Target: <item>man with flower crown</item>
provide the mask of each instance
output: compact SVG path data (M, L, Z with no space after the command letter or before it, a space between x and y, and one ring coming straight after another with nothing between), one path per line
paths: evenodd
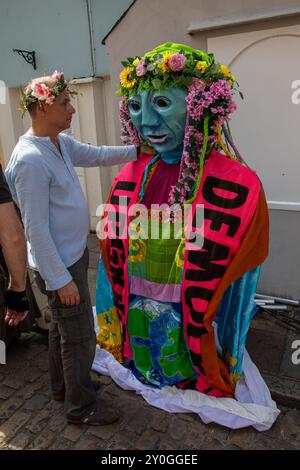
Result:
M110 374L123 388L134 388L151 403L169 411L196 411L206 422L212 420L230 427L253 425L262 430L270 427L279 412L244 348L250 321L257 309L253 301L261 265L268 253L268 214L263 188L255 172L248 167L235 147L228 122L236 106L232 96L238 88L235 78L226 66L215 62L214 56L182 44L166 43L139 57L127 59L120 75L120 117L123 141L127 144L151 144L158 153L154 157L141 154L136 162L128 163L117 176L113 184L100 222L101 254L97 291L97 316L100 330L97 336L99 345L94 364L95 369Z
M31 81L21 95L21 107L25 113L28 109L32 122L31 127L25 135L21 136L13 152L6 171L6 176L13 198L20 209L28 242L30 246L29 261L31 268L35 270L35 276L40 289L47 294L52 316L49 335L49 369L53 398L64 402L68 422L75 424L104 425L118 420L118 414L104 403L97 402L95 388L91 379L90 372L95 350L95 337L93 315L87 280L88 260L87 239L89 228L88 208L74 166L88 167L105 166L119 164L136 160L137 154L136 146L120 147L94 146L81 143L61 132L70 127L72 116L75 111L71 103L72 92L62 72L56 72L51 76L36 78Z

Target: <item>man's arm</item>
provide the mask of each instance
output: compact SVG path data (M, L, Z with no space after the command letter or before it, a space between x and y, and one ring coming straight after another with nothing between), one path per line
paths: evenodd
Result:
M74 166L87 167L110 166L121 164L137 160L137 147L133 145L125 146L99 146L99 147L88 144L84 144L68 136L63 136L64 141L67 146L70 157Z
M24 291L26 287L27 259L26 241L22 227L18 219L13 203L9 201L9 203L0 204L0 242L5 260L10 276L10 280L9 289L16 291Z
M7 307L5 316L5 320L10 326L17 325L24 320L28 313L28 302L26 294L27 258L26 242L23 230L20 223L12 202L0 204L0 242L3 254L7 267L10 276L8 289L5 294L5 299Z
M6 311L5 320L10 326L19 324L26 316L29 308L28 300L25 289L26 285L27 257L25 236L12 202L12 198L0 164L0 244L9 274L9 288L5 293L5 302L7 307Z

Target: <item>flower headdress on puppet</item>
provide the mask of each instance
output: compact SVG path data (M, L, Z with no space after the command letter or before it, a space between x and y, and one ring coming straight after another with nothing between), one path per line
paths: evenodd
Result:
M215 62L213 54L209 54L185 45L168 42L146 53L143 57L129 58L121 64L125 66L120 75L120 87L118 94L122 97L120 101L120 119L122 127L122 139L125 144L132 144L139 145L142 139L133 125L128 108L128 97L152 89L158 90L178 87L187 90L187 113L183 151L178 183L172 189L169 198L170 204L177 203L192 202L197 193L201 180L205 158L212 148L221 148L229 158L242 160L232 141L228 120L232 112L237 108L232 96L233 92L239 86L227 66ZM230 151L228 145L235 151L233 156Z
M71 96L77 95L77 92L69 89L69 82L65 80L63 72L55 71L51 77L43 77L43 79L33 79L25 89L21 88L20 91L20 109L22 112L22 117L27 110L35 103L39 103L44 102L47 104L52 105L58 95L67 89Z

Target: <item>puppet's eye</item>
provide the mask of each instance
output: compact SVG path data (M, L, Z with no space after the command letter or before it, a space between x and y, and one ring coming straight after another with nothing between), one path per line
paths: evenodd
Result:
M165 108L169 106L170 104L170 100L168 98L159 96L155 98L154 103L155 103L157 107L161 108Z
M140 110L141 109L141 105L138 101L134 100L129 100L128 105L130 111L136 112Z

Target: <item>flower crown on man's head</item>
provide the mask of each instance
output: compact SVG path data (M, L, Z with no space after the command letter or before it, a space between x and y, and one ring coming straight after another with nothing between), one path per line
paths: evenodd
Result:
M120 74L120 88L118 94L121 96L128 96L133 94L137 94L144 90L153 89L166 89L174 87L179 87L187 89L192 84L193 78L197 78L207 81L216 81L219 79L225 79L230 85L234 85L236 81L235 77L231 74L227 66L215 63L213 54L208 54L204 52L182 44L176 44L168 42L139 57L129 58L121 63L124 67Z
M71 91L68 86L68 81L65 80L63 72L55 71L51 77L46 77L53 80L53 85L51 87L42 81L37 80L33 79L30 83L25 89L21 88L20 91L20 108L22 112L22 117L30 105L38 101L40 102L44 102L47 104L52 105L58 95L67 89L71 96L78 94L74 91Z

